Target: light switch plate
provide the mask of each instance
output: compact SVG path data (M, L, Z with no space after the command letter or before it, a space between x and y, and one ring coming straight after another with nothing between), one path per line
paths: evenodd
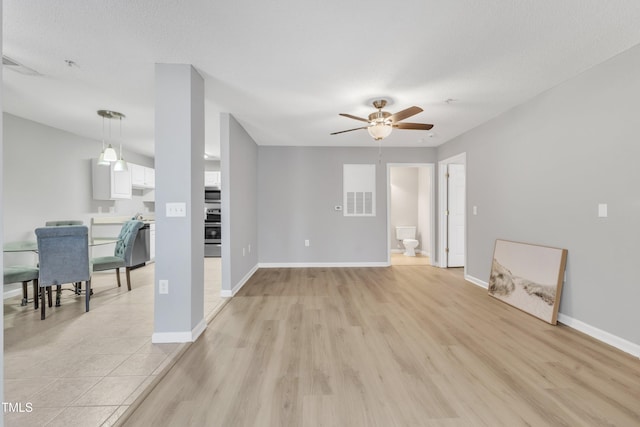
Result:
M182 202L176 202L172 203L167 203L166 206L166 216L169 217L186 217L186 203Z
M599 204L598 207L598 217L607 217L608 215L608 208L607 204Z

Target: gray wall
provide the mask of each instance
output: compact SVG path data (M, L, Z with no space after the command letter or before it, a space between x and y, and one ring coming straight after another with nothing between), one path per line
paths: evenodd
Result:
M91 160L99 155L101 148L101 142L69 133L61 130L5 113L4 118L4 160L3 164L4 186L4 197L2 207L4 215L3 227L6 241L35 239L33 230L49 220L66 219L81 219L89 226L91 217L112 212L117 215L132 215L137 212L144 212L146 207L153 211L153 204L142 202L142 192L135 191L132 200L114 201L96 201L92 200ZM153 159L131 152L123 151L124 160L143 165L153 167ZM24 254L5 254L6 263L29 261L24 259ZM96 114L96 125L100 126L99 118Z
M204 80L192 66L187 64L155 64L155 123L156 199L158 210L156 217L156 257L154 287L154 342L179 342L190 339L184 335L200 333L196 330L204 324L204 265L204 229ZM184 217L169 217L166 213L166 203L185 203L186 213ZM158 280L168 280L169 288L168 294L159 294Z
M252 138L236 120L232 115L224 113L220 115L221 146L222 198L222 288L223 294L227 294L236 288L251 271L257 266L259 249L258 244L258 146Z
M640 104L640 45L597 66L439 148L438 157L443 159L462 152L467 152L467 274L488 282L494 242L496 237L568 249L567 280L564 286L560 308L560 313L640 345L640 291L637 268L640 249L640 170L638 163L640 152L638 129ZM597 218L598 203L608 203L609 218ZM473 205L478 206L478 216L470 215Z
M418 203L418 239L420 243L419 247L423 253L432 256L430 252L431 236L431 209L432 203L430 197L432 191L431 186L431 169L426 167L420 167L418 170L418 190L419 194Z
M204 170L207 171L220 171L221 169L220 164L220 160L214 159L206 159L204 162Z
M379 164L378 148L332 147L279 147L259 146L259 189L258 198L260 263L386 263L388 255L386 206L387 200L387 163L433 163L436 157L435 149L425 148L383 148ZM342 213L334 210L334 205L342 205L342 172L344 163L376 164L376 217L344 217ZM310 247L303 246L306 239L310 240Z

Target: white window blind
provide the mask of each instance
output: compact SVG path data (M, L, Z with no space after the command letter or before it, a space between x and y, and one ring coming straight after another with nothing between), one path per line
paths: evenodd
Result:
M375 216L375 203L376 171L375 164L343 164L343 186L344 204L345 208L343 211L344 216Z

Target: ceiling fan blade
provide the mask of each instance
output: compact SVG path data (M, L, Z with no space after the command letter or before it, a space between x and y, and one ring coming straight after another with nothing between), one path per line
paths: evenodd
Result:
M389 118L390 122L396 123L407 118L417 114L423 111L423 109L419 107L415 106L413 106L406 109L391 115Z
M369 123L369 120L367 119L362 118L348 114L344 113L341 113L338 115L342 116L357 120Z
M370 126L364 126L366 127L361 127L347 130L335 132L334 132L329 135L334 135L347 132L363 129L366 129Z
M394 126L392 127L400 129L422 130L428 130L432 129L434 125L430 124L412 123L396 123L392 125Z

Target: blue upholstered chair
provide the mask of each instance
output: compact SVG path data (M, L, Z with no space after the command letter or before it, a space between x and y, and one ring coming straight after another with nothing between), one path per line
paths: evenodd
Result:
M124 267L126 272L127 286L129 291L131 290L130 271L133 266L132 262L133 248L138 231L144 225L142 221L136 220L131 220L124 223L120 232L113 256L109 256L92 258L93 271L103 271L115 269L116 273L118 287L122 286L121 285L119 270Z
M39 283L41 299L41 319L45 319L45 297L43 288L48 288L66 283L86 282L85 310L89 312L89 305L91 285L91 269L89 261L88 242L88 228L84 226L66 226L62 227L43 227L35 229L39 256Z
M83 225L83 221L79 220L54 220L50 221L46 221L44 226L66 226L79 225ZM74 284L74 293L79 295L81 291L81 284L82 283L78 282ZM60 287L58 287L58 294L60 291ZM36 301L36 309L37 307L37 299ZM60 305L57 302L56 306Z
M38 295L38 286L39 268L31 266L16 265L16 266L5 266L3 272L4 285L22 282L23 297L21 305L26 307L28 299L28 291L27 287L29 281L33 281L34 301L37 301Z

